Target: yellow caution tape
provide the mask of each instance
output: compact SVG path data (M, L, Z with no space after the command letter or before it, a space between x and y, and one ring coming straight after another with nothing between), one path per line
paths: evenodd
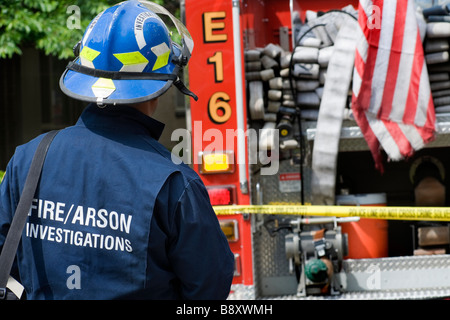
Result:
M310 205L231 205L227 206L215 206L213 207L217 215L248 214L294 215L315 216L354 217L375 219L396 220L411 220L434 221L450 221L450 208L444 207L402 207L380 206L332 206Z

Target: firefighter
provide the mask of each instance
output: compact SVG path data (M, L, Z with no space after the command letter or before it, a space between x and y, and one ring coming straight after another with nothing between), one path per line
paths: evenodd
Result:
M72 98L90 102L75 125L60 131L53 141L46 158L41 178L17 254L17 262L10 273L24 285L28 299L223 299L228 296L234 269L234 258L209 201L208 193L198 175L186 165L174 163L169 152L157 142L164 125L150 117L156 107L158 99L173 83L186 94L193 95L175 76L188 61L193 44L185 27L162 7L149 2L127 1L109 8L92 20L76 50L80 54L63 73L60 83L63 92ZM0 249L17 204L33 154L42 136L18 148L9 163L0 191ZM169 14L182 35L182 45L172 42L167 26L154 12Z

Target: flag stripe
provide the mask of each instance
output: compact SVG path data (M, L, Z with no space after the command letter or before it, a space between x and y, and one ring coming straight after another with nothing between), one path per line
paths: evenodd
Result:
M367 118L369 124L371 129L384 149L389 155L391 159L397 160L401 158L401 155L399 147L397 143L392 136L386 126L384 122L371 116L371 114L366 114Z
M375 28L369 29L368 20L368 15L366 15L366 11L369 7L372 10L372 2L364 1L367 7L360 5L358 9L358 19L362 32L365 36L365 39L359 42L360 45L365 45L367 42L367 46L364 51L365 51L361 57L365 57L364 62L360 69L365 71L360 74L361 82L361 86L367 88L366 90L357 92L356 95L358 99L360 107L366 110L370 107L371 90L373 74L377 55L377 48L380 36L380 28ZM383 2L381 2L381 6L377 5L382 11ZM372 16L372 12L368 13Z
M378 115L381 107L388 69L388 62L390 58L391 47L393 36L393 29L396 12L396 0L391 0L383 2L381 22L381 26L378 46L376 47L369 48L369 51L377 51L373 75L371 90L372 94L371 95L369 111L374 115ZM377 1L373 3L378 5L381 1ZM370 60L370 54L367 59ZM376 29L372 29L372 31Z
M423 55L416 54L415 57L414 63L411 67L411 76L409 80L409 88L407 100L407 108L405 108L403 119L403 122L414 125L415 123L416 113L420 111L423 106L426 111L426 105L419 106L419 97L420 91L424 89L421 83L426 82L429 93L430 91L427 72L424 75L424 71L426 71L424 58ZM422 46L420 40L420 36L417 32L417 47ZM425 124L423 122L421 125Z
M389 121L383 121L387 130L389 134L395 142L399 150L400 154L401 155L397 158L393 158L393 160L399 160L403 158L404 156L408 156L412 155L413 149L407 137L405 136L404 131L401 130L398 123Z
M366 63L367 58L368 44L366 36L360 28L357 28L356 32L358 33L357 39L358 39L357 45L356 52L358 52L364 64Z
M395 92L399 92L395 89L398 83L397 79L399 75L399 69L402 56L401 53L402 52L404 31L406 16L406 8L402 7L401 1L398 1L396 5L396 19L388 25L392 30L392 40L389 56L388 72L386 72L386 81L387 85L384 90L380 110L380 119L389 119L391 111L393 110L392 105ZM389 84L397 84L394 86ZM409 42L405 42L406 45Z
M427 77L428 73L425 62L425 58L422 61L422 66L419 91L418 98L418 105L427 105L428 108L418 109L415 114L414 123L419 126L426 126L427 122L428 114L428 109L432 108L434 111L434 106L431 95L430 85ZM430 97L431 99L431 106L430 103ZM434 128L434 122L433 125Z
M424 147L425 144L420 133L415 126L407 125L403 124L399 124L398 126L408 140L411 146L414 150L419 150Z
M400 60L398 69L396 73L395 87L395 91L392 102L392 106L389 115L381 118L401 122L407 106L408 89L410 82L415 58L417 49L416 44L421 45L420 38L418 43L415 37L411 37L411 35L418 34L417 26L414 24L406 23L407 20L411 19L411 15L415 15L414 11L413 2L409 1L406 10L405 19L401 19L404 26L402 29L402 39L402 44L401 51L399 51ZM397 10L401 9L397 5ZM407 54L401 54L401 52L405 53Z
M365 115L365 112L360 109L355 109L354 112L355 119L356 119L362 132L364 133L366 141L368 145L375 162L375 166L379 171L383 172L383 166L380 164L382 163L381 154L379 151L379 142L376 136L372 130ZM353 100L357 99L353 94L352 99Z

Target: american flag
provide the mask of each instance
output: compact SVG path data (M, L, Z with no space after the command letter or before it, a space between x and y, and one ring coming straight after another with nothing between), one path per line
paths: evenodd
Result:
M356 120L366 140L374 158L376 167L381 171L383 170L383 159L380 146L384 149L388 157L393 160L400 160L408 157L434 139L435 127L435 114L422 42L415 13L415 5L413 0L360 0L358 11L359 34L355 56L355 65L353 79L352 109Z

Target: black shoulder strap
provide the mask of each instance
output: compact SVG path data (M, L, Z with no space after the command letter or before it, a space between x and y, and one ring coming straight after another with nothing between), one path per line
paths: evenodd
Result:
M40 176L46 154L53 139L59 131L55 130L45 135L38 146L32 161L21 196L1 253L0 258L0 289L6 288L7 283L15 256L18 247L31 205Z

